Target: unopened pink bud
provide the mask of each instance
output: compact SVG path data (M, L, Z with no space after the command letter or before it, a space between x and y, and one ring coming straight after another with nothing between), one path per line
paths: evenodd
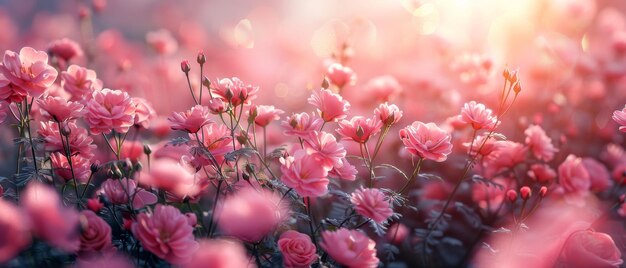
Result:
M507 197L510 202L515 202L517 198L517 193L513 190L508 190L506 194Z
M523 186L520 190L520 195L523 200L526 200L530 198L532 194L532 193L531 189L527 186Z
M539 193L542 198L546 196L548 190L546 186L542 186L540 189Z
M188 60L185 60L181 61L181 69L184 73L188 73L191 69L190 65Z
M202 52L204 51L199 51L197 56L197 60L198 64L203 65L206 61L206 57L204 53Z

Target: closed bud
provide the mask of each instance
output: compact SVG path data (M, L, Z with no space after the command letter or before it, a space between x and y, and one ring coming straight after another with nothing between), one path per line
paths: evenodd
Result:
M87 200L87 208L95 213L98 213L104 206L104 204L100 202L99 198L95 197L97 198L92 198Z
M508 190L506 194L507 198L510 202L515 202L517 198L517 193L513 190Z
M505 67L505 68L502 74L503 76L507 81L510 80L511 74L508 68L509 67Z
M197 63L201 65L203 65L206 61L206 57L204 53L202 52L204 51L199 51L197 57Z
M233 97L233 93L231 89L229 88L227 88L224 94L225 97L230 103Z
M248 181L249 181L250 177L248 174L249 173L244 173L246 172L242 173L242 176L243 180Z
M205 76L204 75L202 82L203 86L204 86L208 89L210 89L211 83L209 79Z
M356 133L357 137L361 138L364 134L364 132L363 128L359 125L358 127L357 125L357 129Z
M246 134L245 133L241 133L243 134L237 136L236 138L239 143L242 144L247 144L248 140L248 138Z
M520 195L523 200L527 200L531 197L532 193L531 189L527 186L524 186L520 188Z
M253 124L258 114L257 108L256 106L252 106L249 111L248 123Z
M191 69L190 65L188 60L185 60L181 61L181 70L186 74L188 74Z
M542 186L540 189L539 194L541 198L545 197L547 193L548 190L546 186Z
M521 91L522 87L521 89L521 84L519 81L517 82L513 85L513 91L517 94Z
M143 149L144 154L149 155L152 153L151 147L147 144L144 144Z
M326 89L328 89L330 86L330 84L327 78L325 76L322 82L321 87L321 88Z
M64 123L60 131L61 135L68 137L69 137L71 133L71 129L68 125Z
M513 83L517 82L519 78L518 77L518 70L514 70L516 71L511 72L509 80L512 84Z

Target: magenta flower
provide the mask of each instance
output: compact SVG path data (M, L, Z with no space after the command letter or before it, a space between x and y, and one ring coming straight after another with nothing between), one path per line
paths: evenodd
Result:
M31 238L29 233L30 223L23 213L15 206L11 203L0 198L0 223L0 265L16 257L20 251L27 247L31 243Z
M58 152L55 152L50 155L51 164L52 168L56 175L67 181L73 178L69 163L66 156L62 153ZM76 154L71 156L73 172L75 177L77 181L82 183L86 183L91 173L90 166L91 164L89 160L80 154Z
M44 119L49 120L53 120L59 122L76 119L82 116L86 112L82 109L85 107L81 104L76 102L68 101L60 97L47 96L37 100L42 115Z
M383 124L377 117L367 118L360 116L355 116L349 120L343 120L339 123L339 127L336 131L342 136L342 139L347 139L352 140L358 143L366 143L372 136L377 134L381 129Z
M366 235L360 231L356 230L350 230L345 228L341 228L335 231L323 231L321 235L323 239L319 246L326 251L335 261L350 268L377 267L379 263L379 260L376 255L376 243Z
M78 43L74 41L67 38L63 38L58 40L53 41L48 45L47 49L50 54L54 57L60 58L66 62L76 57L80 57L83 55L83 51Z
M622 132L626 132L626 104L623 109L621 111L619 110L614 111L612 117L612 118L619 126L619 130Z
M310 236L291 230L282 233L277 243L279 249L283 255L283 265L286 267L308 267L319 257L316 253L316 246L312 242Z
M356 189L352 194L350 200L356 212L364 217L369 218L378 223L382 223L394 214L390 206L391 205L390 201L383 192L375 188L370 188L366 189L360 188L362 189Z
M81 100L86 97L91 96L92 92L98 90L102 90L102 80L97 79L95 71L81 67L77 65L70 65L67 71L63 71L60 76L61 78L61 86L68 92L72 95L72 100Z
M287 186L292 188L300 195L304 197L316 197L324 195L328 192L328 183L329 185L328 172L333 167L324 165L324 161L318 157L308 154L303 150L299 150L292 156L280 159L282 176L281 177L281 181Z
M465 103L461 111L462 120L466 123L471 125L474 130L487 129L493 129L496 125L497 119L493 114L492 110L487 108L484 104L472 101L468 103Z
M140 209L148 205L155 204L158 200L156 195L142 188L138 187L135 180L124 178L119 180L113 179L108 179L102 183L100 191L104 197L106 197L112 204L121 205L129 204L129 198L130 198L133 208Z
M247 255L246 249L240 242L227 239L213 239L211 240L201 240L199 243L199 248L196 252L191 261L183 266L183 268L203 268L207 267L218 268L255 268L256 266Z
M214 88L212 88L212 92L221 98L227 103L231 103L235 107L243 104L247 105L251 104L251 101L255 99L259 89L257 86L247 85L237 77L233 77L232 79L226 78L219 80Z
M323 162L324 166L333 167L341 167L343 164L342 159L346 157L347 152L343 145L337 142L336 138L332 134L324 132L319 132L315 131L304 141L304 147L307 153L313 156L321 158Z
M269 105L259 105L251 108L249 113L249 117L254 114L254 123L259 126L262 127L268 126L270 122L280 119L280 115L284 113L284 110L277 109L273 106Z
M304 112L300 113L294 114L288 117L280 123L284 131L284 135L291 136L295 136L304 139L308 137L313 131L318 131L323 123L323 119L316 117L314 113L309 114Z
M92 133L97 135L101 133L108 134L114 130L119 133L126 133L129 129L133 125L136 111L136 105L132 102L132 98L126 92L119 90L113 90L106 88L100 91L94 91L92 94L92 98L87 102L86 107L87 112L85 118L89 126Z
M582 159L574 155L570 154L562 164L558 166L559 183L564 191L564 195L566 202L574 205L583 206L584 202L583 198L590 194L589 190L591 186L591 182L589 174L582 162Z
M334 93L327 89L322 89L318 91L314 91L310 98L308 98L308 102L316 107L319 114L322 119L326 122L332 122L340 120L346 118L350 106L349 102L343 99L343 97L338 94Z
M93 143L93 139L88 134L86 128L80 128L73 122L63 123L69 131L69 147L72 154L78 153L85 158L89 158L93 156L93 151L98 147ZM51 152L64 152L63 145L60 134L58 124L49 120L48 122L40 122L40 129L37 131L44 141L43 145L45 150Z
M187 112L178 113L174 113L168 119L173 130L181 130L186 131L192 134L197 133L203 126L213 123L209 118L210 114L208 109L205 106L197 105L186 111Z
M193 229L188 223L187 217L174 207L165 205L158 204L152 213L142 213L137 216L137 221L133 223L131 229L133 234L141 243L144 248L159 257L173 264L183 264L189 262L199 246L194 238Z
M544 130L540 126L534 125L530 125L524 132L526 136L525 142L528 147L535 157L540 160L551 161L553 158L555 153L559 150L553 146L552 141L546 134Z
M326 76L329 78L330 82L340 88L342 88L346 85L355 85L357 77L354 71L350 68L342 65L338 63L334 63L329 65L326 72Z
M56 79L58 74L57 70L48 64L48 56L46 52L36 50L30 47L24 47L20 50L19 54L9 50L5 51L3 61L0 65L0 73L16 87L21 88L33 97L37 97L53 84Z
M91 210L84 210L80 212L81 220L81 226L80 245L79 254L87 254L107 252L111 253L115 250L112 244L111 229L108 223L98 216Z
M131 99L136 106L134 121L134 125L146 129L148 129L152 120L156 118L156 113L152 106L148 101L143 98L138 98L136 97Z
M389 104L386 102L381 104L376 108L374 112L375 114L380 120L382 122L387 126L388 126L392 125L396 123L402 118L403 114L403 112L394 104Z
M450 135L445 131L433 123L426 124L416 120L412 125L406 127L400 131L400 137L406 148L411 154L416 155L421 158L427 159L439 162L443 162L447 159L447 155L451 153L452 147Z

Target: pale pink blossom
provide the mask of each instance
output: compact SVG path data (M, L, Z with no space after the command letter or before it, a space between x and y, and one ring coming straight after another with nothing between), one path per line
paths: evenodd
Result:
M83 210L80 214L81 227L80 244L79 254L90 254L94 253L111 252L115 250L112 244L111 229L108 223L101 218L92 211L90 210Z
M322 89L318 91L314 91L312 95L308 98L308 102L316 107L319 114L322 119L326 122L335 122L345 118L350 107L350 103L338 94L334 93L327 89Z
M377 134L381 130L383 123L377 117L367 118L360 116L355 116L349 120L343 120L339 122L339 127L336 131L342 136L342 139L352 140L358 143L365 143L373 136Z
M277 109L273 106L269 105L257 105L259 106L254 106L250 109L249 116L254 115L254 123L261 127L265 127L273 121L280 119L280 115L284 113L284 110Z
M188 223L187 217L181 213L178 209L172 206L158 204L152 213L143 212L138 215L136 222L133 223L131 229L134 236L140 241L142 246L147 250L170 263L179 265L189 262L199 246L194 238L193 229Z
M557 176L556 171L549 166L545 164L533 164L528 171L527 174L530 178L540 183L546 184L552 182Z
M154 160L149 171L145 176L141 176L141 183L167 191L179 197L192 196L198 193L199 189L193 174L187 167L182 165L180 162L165 158Z
M29 96L37 97L53 84L57 77L58 73L56 69L48 64L48 56L46 52L42 51L38 51L30 47L24 47L20 50L19 54L9 50L5 51L2 63L0 65L0 71L8 81L16 87L20 88L27 92Z
M30 226L30 222L21 211L13 204L0 198L0 224L0 265L12 259L17 256L19 252L26 248L30 244L31 240L29 230Z
M601 163L593 158L586 157L582 159L582 163L588 172L591 183L590 190L596 192L601 192L608 189L613 185L613 181L611 179L611 175L608 169Z
M60 177L66 181L70 180L74 178L81 183L86 183L88 179L91 174L91 170L90 168L91 164L89 160L80 154L76 154L71 156L72 163L71 168L67 158L64 154L59 152L55 152L50 155L51 166L55 174Z
M492 110L487 108L484 104L475 102L476 101L470 101L469 103L465 103L461 111L462 120L466 123L472 126L474 130L487 129L493 129L496 125L497 119L493 114Z
M250 261L250 257L248 257L245 247L240 242L227 239L214 239L210 240L203 240L199 241L199 248L196 252L191 261L183 266L185 268L203 268L207 267L218 268L252 268L256 267L255 263Z
M308 137L313 131L319 131L323 122L322 118L316 117L314 113L309 114L305 112L290 115L281 122L281 126L284 131L283 133L288 136L295 136L304 139Z
M223 163L225 159L225 155L230 152L234 151L232 143L232 138L230 134L230 130L223 124L211 124L204 126L198 134L202 140L200 141L203 145L214 157L218 165ZM207 153L200 150L196 150L191 152L194 157L194 163L203 166L211 164L210 158ZM240 148L239 142L235 142L235 149ZM190 135L189 135L191 139L196 139L195 135Z
M303 150L299 150L292 156L285 157L280 159L281 166L280 169L282 173L281 180L285 185L292 188L300 195L304 197L316 197L324 195L328 192L328 183L329 185L328 173L332 167L324 165L324 161L318 157L308 154Z
M334 63L329 65L326 71L326 75L332 84L336 85L337 87L342 88L347 85L355 85L357 77L354 71L350 68L342 65L338 63Z
M45 241L54 247L58 248L67 252L76 252L80 247L79 216L78 212L71 208L64 207L60 197L55 189L37 182L32 182L27 187L24 193L20 197L20 201L26 212L32 224L32 231L35 236Z
M392 125L396 123L402 118L403 114L403 112L394 104L389 104L386 102L381 104L376 108L374 112L375 114L380 120L382 122L387 126L388 126Z
M41 110L41 114L45 120L52 120L60 122L68 120L72 120L80 117L85 114L84 107L82 104L75 102L65 100L64 98L51 96L47 96L37 100L37 104Z
M563 163L558 166L559 183L564 191L564 195L566 202L583 207L584 203L583 198L590 194L589 190L591 186L591 181L588 172L582 162L582 159L574 155L570 154Z
M617 110L613 112L612 118L619 126L619 130L623 132L626 132L626 104L622 110Z
M347 152L343 145L337 142L336 138L332 134L324 132L313 131L303 144L305 149L308 154L318 157L322 159L325 166L334 167L341 167L343 164L342 159L346 157Z
M345 228L341 228L335 231L323 231L321 235L323 239L319 246L328 253L328 255L340 264L344 265L351 268L362 268L369 267L373 268L378 267L379 261L376 255L376 243L365 234L363 232L356 230L350 230Z
M11 83L0 71L0 99L6 101L10 103L19 103L23 102L28 95L28 91Z
M218 81L212 89L213 94L217 95L221 98L227 103L229 103L236 107L243 104L247 105L251 104L251 101L255 99L259 89L257 86L247 85L237 77L230 78L225 78Z
M488 157L485 162L485 163L492 171L497 172L503 169L508 168L513 168L517 165L521 163L525 160L527 149L524 145L516 142L508 141L499 141L497 147Z
M47 50L51 55L51 56L59 58L67 62L68 61L74 58L83 56L83 51L78 43L70 39L66 38L63 38L53 41L47 45Z
M349 163L345 157L341 159L342 163L340 167L333 167L333 169L329 171L328 175L329 177L338 178L350 181L354 181L356 179L356 175L358 172L356 168L356 167Z
M78 153L82 156L86 158L92 157L97 146L93 143L93 139L88 134L86 129L79 127L73 122L66 122L65 125L70 132L68 137L69 143L69 149L72 154ZM61 133L60 135L58 124L51 121L40 122L40 129L37 131L44 141L43 145L45 150L49 152L64 152L63 145L65 138L61 139Z
M176 40L168 30L164 29L160 29L160 30L148 32L146 35L146 41L151 48L158 54L164 55L168 55L176 52L178 48L178 44Z
M402 93L402 87L394 77L389 75L385 75L383 76L375 77L368 81L368 82L365 86L365 90L368 94L366 95L374 97L376 101L383 102L389 101L394 99Z
M174 112L168 119L173 130L181 130L186 131L193 134L198 132L203 126L213 123L213 121L209 118L210 114L208 109L205 106L197 105L188 110L185 112L178 113Z
M594 231L589 229L574 232L568 237L561 251L559 262L566 267L576 268L599 267L620 267L623 263L620 250L612 239L608 234Z
M361 189L357 189L351 194L351 198L350 200L356 212L364 217L372 219L375 223L382 223L392 216L393 212L390 201L383 192L375 188L370 188L366 189L362 188Z
M281 206L281 197L271 192L261 189L255 189L251 187L245 187L234 194L225 198L219 205L216 212L219 216L217 219L218 226L226 236L231 236L250 243L258 242L271 232L284 220L288 213L285 207Z
M293 230L289 230L281 234L281 235L277 242L279 250L280 250L283 256L283 265L286 267L308 267L319 257L316 253L316 246L312 243L311 238L307 235Z
M419 156L421 158L442 162L447 159L447 155L451 153L452 147L450 134L445 131L433 123L424 123L416 120L413 124L406 127L399 132L400 137L405 147L411 154Z
M140 209L148 205L154 204L158 201L156 195L142 188L138 187L136 181L131 179L124 178L122 179L108 179L102 183L100 191L104 197L106 197L112 204L119 205L124 205L129 204L129 200L132 200L132 206L136 209Z
M70 65L67 71L63 71L60 76L61 78L61 86L68 92L72 95L72 100L80 100L91 95L94 90L101 90L103 84L101 80L97 79L95 71L81 67L77 65Z
M92 133L97 135L101 133L108 134L113 130L119 133L126 133L134 123L134 121L136 110L136 105L132 102L132 98L126 92L119 90L113 90L106 88L102 90L93 92L92 97L86 104L86 108L87 112L85 118L89 126Z
M526 136L525 143L536 158L542 160L546 161L550 161L554 158L554 154L559 151L553 146L552 141L546 134L544 130L540 126L534 125L530 125L524 132Z
M134 125L146 129L148 129L152 120L156 118L156 113L152 106L148 101L143 98L139 98L135 97L136 98L132 98L133 102L136 106L134 121Z

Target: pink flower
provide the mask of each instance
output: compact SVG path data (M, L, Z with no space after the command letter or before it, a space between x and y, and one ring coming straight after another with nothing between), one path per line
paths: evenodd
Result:
M203 268L207 267L218 268L252 268L256 267L254 263L250 261L245 248L240 242L226 239L215 239L211 240L201 240L199 244L199 248L196 252L191 261L183 266L185 268Z
M356 75L354 71L350 68L342 65L338 63L334 63L329 65L326 72L326 76L329 78L330 82L337 86L337 87L342 88L346 85L354 85L356 82Z
M403 112L394 104L389 104L386 102L381 104L376 108L374 112L375 114L380 120L382 122L387 126L388 126L392 125L396 123L402 118L403 114Z
M285 158L280 158L282 175L280 180L287 186L292 188L300 195L304 197L316 197L324 195L328 192L329 179L327 178L328 172L332 167L324 165L324 161L318 157L308 154L303 150L299 150L292 155Z
M513 168L518 164L524 162L527 150L522 144L510 141L499 141L496 149L489 155L487 159L486 164L492 171L496 172L506 168Z
M487 108L484 104L472 101L468 103L465 103L461 111L462 120L468 124L470 124L475 130L486 129L493 129L496 125L497 119L493 114L492 110Z
M209 118L210 112L205 106L197 105L183 113L174 113L168 119L170 122L172 130L183 130L193 134L198 132L203 126L213 123Z
M97 79L95 71L81 67L77 65L70 65L67 71L63 71L60 76L61 76L61 86L68 92L72 95L72 100L80 100L87 96L90 96L94 90L102 90L102 80Z
M308 267L317 259L316 248L315 244L313 244L309 236L292 230L288 230L281 235L277 243L280 251L283 255L283 265L286 267Z
M101 133L108 134L113 130L119 133L126 133L133 124L136 110L136 106L130 97L126 92L119 90L113 90L106 88L100 91L94 91L92 94L92 99L89 100L86 105L87 113L85 118L90 127L90 131L96 135Z
M341 161L342 163L340 167L333 167L333 169L329 171L328 175L329 177L338 178L350 181L354 181L356 179L356 175L358 172L355 166L354 166L348 162L346 158L342 158Z
M64 154L57 152L50 154L51 165L56 175L62 178L66 181L71 180L74 176L77 181L81 183L86 183L91 173L90 166L91 165L90 160L78 154L72 155L71 158L72 161L73 175L67 158Z
M590 190L597 192L601 192L610 188L613 184L609 170L601 163L593 158L585 157L582 161L583 165L588 172L591 183Z
M149 102L142 98L138 98L136 97L131 99L136 106L134 121L134 125L141 127L145 129L148 129L152 120L156 118L156 113Z
M532 165L531 165L529 170L527 173L530 178L540 183L546 184L551 182L555 179L557 175L555 171L549 166L545 164L534 164Z
M346 157L347 152L343 145L337 142L336 138L331 134L325 132L321 132L314 131L307 140L305 138L304 147L307 153L313 156L321 158L323 162L324 166L333 167L341 167L343 164L342 159Z
M19 54L9 50L5 51L3 61L0 65L0 71L13 85L22 89L32 96L37 97L53 84L56 79L58 72L52 66L48 65L48 56L46 52L36 50L30 47L24 47L20 50Z
M70 208L64 207L59 196L56 191L48 186L35 182L31 182L27 187L20 201L26 212L32 224L32 230L35 236L45 241L51 245L67 252L75 252L80 248L79 217L78 212Z
M377 102L384 102L392 100L396 98L402 91L402 87L394 77L389 75L386 75L373 78L369 80L365 87L365 92L367 92L367 95L374 97Z
M100 192L113 204L120 205L129 204L129 198L130 198L133 208L140 209L148 205L156 204L157 200L157 196L154 194L142 188L138 187L135 180L124 178L119 180L113 179L108 179L102 183Z
M505 191L495 187L487 186L483 184L477 184L472 184L472 200L481 208L487 210L491 210L488 212L495 212L505 199ZM491 180L493 182L503 186L505 190L506 189L513 188L515 187L513 182L510 178L498 177Z
M376 117L369 118L365 118L361 116L355 116L349 120L343 120L339 123L339 127L336 131L345 139L350 139L358 143L366 143L372 136L377 134L381 130L382 126L382 122Z
M127 140L122 144L120 152L120 158L123 159L128 159L132 161L133 162L137 162L144 154L144 146L141 142L137 141L129 141ZM113 144L111 141L109 143Z
M69 61L73 58L82 56L83 52L79 44L74 41L67 38L63 38L58 40L53 41L49 44L47 49L52 56L59 58L65 61Z
M405 225L401 223L396 223L392 225L391 225L385 236L388 241L392 243L397 244L401 243L404 239L408 237L410 233L409 228Z
M562 249L560 257L560 262L566 267L576 268L597 267L620 267L623 263L620 250L616 245L612 238L607 234L590 230L581 230L571 234L567 239Z
M0 72L0 99L6 101L10 103L18 103L22 102L28 96L28 92L24 89L13 84Z
M374 188L370 188L366 189L361 188L354 191L351 196L351 202L355 209L357 213L367 218L371 219L377 223L384 223L387 219L393 215L393 211L390 206L390 200L386 197L384 193L378 189Z
M212 114L220 114L226 111L226 105L224 101L225 100L223 100L219 98L214 98L210 100L209 101L207 105Z
M227 103L231 103L235 107L243 104L247 105L251 104L251 101L255 99L256 95L259 90L258 86L246 85L238 77L234 77L231 79L225 78L220 80L216 83L216 87L212 88L212 92L221 98Z
M41 110L41 113L44 119L48 120L52 120L60 122L68 120L72 120L81 117L85 113L83 110L84 106L80 103L64 100L66 99L59 97L48 96L37 100L37 104Z
M273 106L269 105L258 105L250 109L250 115L254 115L254 123L261 127L266 127L271 122L280 119L280 115L284 113L284 111L277 109Z
M626 104L623 109L621 111L619 110L614 111L612 118L616 123L620 125L619 128L620 131L625 132L626 132Z
M167 191L172 193L179 197L192 196L198 193L199 189L195 181L194 175L188 168L173 160L164 158L165 159L159 159L153 162L149 171L146 175L141 177L141 183Z
M0 265L12 259L17 256L19 252L26 248L30 244L31 238L29 233L30 223L29 221L18 208L11 203L0 198L0 223Z
M224 124L209 124L201 129L199 136L204 139L200 141L204 145L215 158L218 164L224 163L224 156L228 153L233 151L232 138L230 135L230 131ZM199 150L192 151L195 163L203 166L211 164L209 157L206 153ZM191 139L196 139L195 135L190 135L189 135ZM235 143L237 149L239 144Z
M552 140L548 137L543 129L539 126L535 125L531 125L524 132L526 136L525 142L533 154L536 158L541 160L550 161L554 158L554 154L559 151L552 145Z
M497 149L498 149L501 144L501 141L496 141L492 135L487 139L488 134L484 134L476 137L472 145L472 142L463 143L463 146L473 151L469 152L473 155L477 153L485 157L489 155Z
M284 131L284 135L291 136L295 136L300 138L305 139L314 131L319 130L323 122L322 120L314 115L314 113L309 114L304 112L295 114L288 116L285 120L281 122L281 126Z
M251 187L246 187L237 192L233 195L226 197L219 205L216 212L218 216L217 221L219 227L225 235L235 237L243 241L252 243L258 242L269 233L273 231L287 215L286 209L280 205L280 196L266 190L257 190Z
M114 250L112 243L111 228L108 223L98 216L91 210L83 210L81 213L81 223L80 248L79 252L82 254L87 254L105 252L110 252Z
M400 137L406 148L411 154L416 155L422 158L433 160L441 163L447 159L447 155L451 153L452 147L450 135L445 131L433 123L425 124L419 121L415 121L412 125L406 127L400 131Z
M316 107L319 114L322 119L326 122L332 122L340 120L346 118L350 106L349 102L343 99L339 94L333 93L327 89L322 89L318 91L314 91L310 98L308 98L308 102Z
M345 228L341 228L335 231L323 231L321 235L323 239L319 246L326 251L329 255L331 257L340 264L353 268L371 267L373 268L378 266L379 260L376 256L376 243L359 230L350 230Z
M144 248L159 257L173 264L183 264L189 262L199 246L194 237L193 232L193 228L188 224L187 217L180 212L176 207L158 204L152 213L142 213L137 216L137 221L133 223L131 229L133 234L141 243Z
M157 54L168 55L174 53L178 48L178 44L176 40L168 30L164 29L160 29L160 30L148 32L146 35L146 40L148 44Z
M96 144L93 144L93 139L88 134L86 129L80 128L73 122L68 122L64 125L69 129L70 134L68 138L70 151L73 154L78 153L85 158L89 158L93 156L93 152L96 148ZM49 120L48 122L40 122L40 127L37 132L44 139L44 150L51 152L63 152L63 145L60 134L58 124Z
M582 163L582 159L571 154L570 154L562 164L558 167L559 183L565 193L565 199L568 203L581 206L585 204L582 198L588 195L591 184L588 172Z

